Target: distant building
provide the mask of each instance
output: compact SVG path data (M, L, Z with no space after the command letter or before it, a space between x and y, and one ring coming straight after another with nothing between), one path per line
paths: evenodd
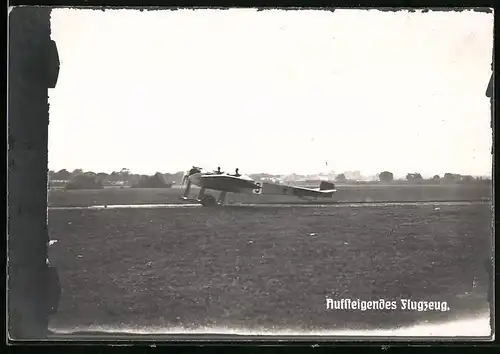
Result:
M303 178L303 176L298 175L294 173L283 177L283 181L286 182L296 182Z
M301 179L301 181L327 181L329 180L328 176L323 175L319 174L320 175L312 175L306 176L306 177Z
M328 172L324 172L319 174L320 177L325 180L335 180L336 176L335 172L334 171L330 171Z
M358 181L362 179L361 172L359 171L345 171L344 174L347 180Z

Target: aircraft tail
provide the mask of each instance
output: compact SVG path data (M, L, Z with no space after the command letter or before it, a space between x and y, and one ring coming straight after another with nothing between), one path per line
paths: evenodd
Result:
M329 182L325 181L322 181L320 184L320 191L329 190L335 190L335 186L334 183Z

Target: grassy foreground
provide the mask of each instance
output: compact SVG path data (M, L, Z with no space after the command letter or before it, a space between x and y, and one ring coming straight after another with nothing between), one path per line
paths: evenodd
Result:
M84 329L88 326L109 326L116 329L162 327L197 328L201 326L237 329L339 330L399 327L426 321L454 319L488 309L487 293L489 288L488 266L492 251L491 230L491 205L442 206L438 209L432 206L345 207L341 205L325 208L275 207L234 207L217 209L203 208L84 210L49 210L49 230L51 238L60 241L50 248L50 256L60 273L63 294L59 310L50 326L56 330ZM416 300L447 301L451 310L446 312L426 312L395 310L342 311L326 310L326 296L338 299L345 298L368 300L410 298Z
M322 201L357 202L393 202L416 201L478 201L492 198L492 186L485 184L471 184L469 185L371 185L349 186L337 186L338 191L332 199L323 199ZM78 206L128 204L178 203L182 192L180 188L163 189L108 188L99 190L74 190L70 191L58 190L49 190L48 205L61 207L70 206ZM228 203L305 203L301 199L290 197L242 195L229 193L227 199ZM198 189L193 188L192 193L194 196ZM209 191L215 195L219 192Z

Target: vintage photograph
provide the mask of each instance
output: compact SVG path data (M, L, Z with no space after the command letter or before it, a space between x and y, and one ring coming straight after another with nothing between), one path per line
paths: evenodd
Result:
M402 336L487 337L492 335L493 297L492 125L491 98L493 70L493 12L472 10L426 11L419 10L347 9L328 10L244 9L111 10L58 8L51 12L51 38L56 43L61 66L56 88L49 89L48 192L48 262L57 269L61 290L48 326L54 335L82 333L275 335L320 336Z

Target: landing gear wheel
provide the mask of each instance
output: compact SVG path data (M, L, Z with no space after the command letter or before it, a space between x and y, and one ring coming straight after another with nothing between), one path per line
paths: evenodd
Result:
M202 206L214 206L218 203L216 203L216 199L213 196L207 195L208 196L204 196L201 201Z

